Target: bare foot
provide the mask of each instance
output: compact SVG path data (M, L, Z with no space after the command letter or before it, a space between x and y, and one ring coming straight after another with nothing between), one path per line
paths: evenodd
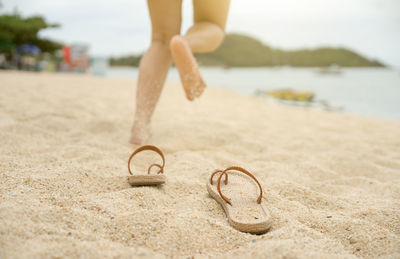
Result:
M140 145L150 136L149 131L149 126L147 125L142 125L139 123L137 123L136 120L132 127L131 132L131 136L129 142L132 144L136 145Z
M187 99L191 101L200 96L203 92L206 86L206 85L202 78L196 61L193 55L187 42L181 36L177 35L171 39L170 44L171 53L179 72L182 84L186 94Z

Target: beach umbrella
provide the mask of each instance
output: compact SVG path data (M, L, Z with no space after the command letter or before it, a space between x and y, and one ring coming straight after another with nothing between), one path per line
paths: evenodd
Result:
M18 53L22 54L26 54L39 55L41 52L40 48L33 44L28 43L26 44L19 45L17 49Z

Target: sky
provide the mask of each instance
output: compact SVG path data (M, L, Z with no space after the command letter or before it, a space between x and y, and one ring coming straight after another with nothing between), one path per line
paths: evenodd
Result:
M400 0L232 0L229 13L226 31L242 33L255 37L272 47L284 49L314 48L321 46L346 47L370 58L376 59L388 65L400 68ZM42 36L54 39L68 44L73 43L84 43L90 45L90 54L94 56L118 56L141 53L147 48L150 42L151 29L146 0L114 0L110 1L90 0L0 0L2 6L0 13L11 12L16 8L24 15L42 14L49 22L61 23L62 27L57 29L50 29L43 31ZM182 34L192 25L192 0L183 0L182 17Z

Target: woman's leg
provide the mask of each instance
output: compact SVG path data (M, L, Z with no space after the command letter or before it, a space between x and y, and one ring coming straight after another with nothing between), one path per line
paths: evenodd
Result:
M139 67L139 76L137 85L136 100L136 106L135 117L132 129L130 143L135 144L140 144L148 136L150 121L163 87L166 77L168 71L172 61L169 46L170 39L175 35L180 33L181 19L181 10L182 0L148 0L148 5L152 26L152 40L151 45L142 58Z
M193 52L210 52L216 49L223 41L225 33L225 29L228 13L230 2L230 0L193 0L194 18L194 24L185 35L184 38L188 43Z
M209 52L214 50L222 43L225 32L224 33L229 8L230 0L193 0L194 12L194 24L183 37L177 36L179 35L173 37L170 44L172 55L178 68L183 86L185 90L187 98L190 100L200 96L204 90L205 84L201 76L195 59L192 52Z

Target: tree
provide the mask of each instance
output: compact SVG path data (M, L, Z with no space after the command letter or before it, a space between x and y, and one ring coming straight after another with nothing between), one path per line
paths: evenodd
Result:
M50 40L51 39L40 38L38 34L42 30L49 28L57 28L61 26L58 24L53 24L47 23L43 17L39 16L34 16L23 18L17 11L12 14L6 14L0 15L0 52L9 53L16 49L20 44L30 43L35 45L40 48L42 52L46 52L53 53L57 50L63 47L63 44Z

